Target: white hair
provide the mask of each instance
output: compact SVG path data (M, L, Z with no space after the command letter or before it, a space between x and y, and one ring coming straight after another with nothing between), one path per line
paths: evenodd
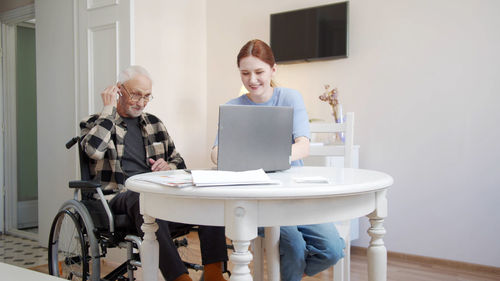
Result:
M122 83L122 84L126 82L127 81L132 79L138 75L142 75L146 76L152 83L152 79L151 76L147 70L143 67L138 65L130 65L119 73L119 77L118 82Z

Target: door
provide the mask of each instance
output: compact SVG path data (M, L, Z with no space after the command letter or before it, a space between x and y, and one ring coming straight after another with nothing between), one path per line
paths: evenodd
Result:
M10 11L12 17L1 19L2 39L2 74L1 78L3 86L1 95L2 103L2 157L0 161L2 168L2 210L3 214L1 223L2 227L1 231L10 232L16 235L31 238L37 237L36 233L19 231L18 227L36 227L37 222L36 149L36 112L32 108L36 108L35 65L34 24L23 21L34 17L34 5L27 9L21 8ZM20 119L18 114L21 110L26 113ZM18 109L19 104L23 105ZM18 181L22 182L21 187ZM21 225L18 224L21 218ZM23 168L22 173L18 173ZM29 164L20 165L29 162ZM32 230L36 232L36 228Z
M16 225L17 229L29 230L36 233L38 224L38 213L37 160L37 136L36 85L35 50L35 25L22 24L16 27L16 76L16 126L17 174L17 220Z
M102 107L102 103L100 95L101 91L112 83L116 83L118 76L120 70L133 63L133 31L132 24L133 20L132 7L132 0L121 1L115 0L88 0L86 1L79 1L79 24L78 34L80 86L80 96L79 105L81 118L100 111Z
M105 86L116 82L118 71L133 62L132 49L133 44L132 13L132 0L89 0L83 1L52 0L48 1L35 1L35 8L37 24L36 32L37 78L38 144L39 227L39 242L45 246L48 236L51 222L57 211L64 201L72 198L72 193L67 187L68 180L78 179L77 154L75 148L68 152L64 147L65 142L72 137L79 134L78 123L83 117L91 113L97 112L101 110L100 92Z

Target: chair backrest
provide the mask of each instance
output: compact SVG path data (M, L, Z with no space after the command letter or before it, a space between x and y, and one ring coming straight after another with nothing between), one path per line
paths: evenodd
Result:
M91 178L90 173L90 159L84 152L81 146L81 137L77 136L78 137L74 137L68 141L65 145L67 149L71 149L76 143L79 155L79 164L80 168L81 180L85 181L89 181L93 179Z
M344 156L344 168L353 168L353 145L354 123L354 112L348 112L345 117L344 123L338 123L314 122L310 124L311 133L344 133L344 141L343 145L331 145L311 146L309 156Z
M80 165L81 179L84 180L92 180L91 176L90 175L90 159L87 155L83 150L81 146L81 137L78 142L79 159Z

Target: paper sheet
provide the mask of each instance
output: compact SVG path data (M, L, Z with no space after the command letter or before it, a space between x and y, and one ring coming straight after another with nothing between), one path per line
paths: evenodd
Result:
M176 173L169 175L151 173L153 174L148 174L140 175L134 179L138 180L155 183L164 185L169 186L178 187L193 186L192 176L188 173Z
M270 179L268 175L261 169L257 169L259 170L254 170L238 172L227 171L209 170L192 170L193 182L196 186L206 186L229 185L243 185L266 184L279 184L279 182Z
M323 177L319 176L311 176L309 177L294 177L293 180L297 183L329 183L329 182L328 178Z

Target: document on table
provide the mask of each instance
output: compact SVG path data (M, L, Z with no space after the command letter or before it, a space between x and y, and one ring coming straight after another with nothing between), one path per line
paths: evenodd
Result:
M149 182L175 187L193 186L192 175L186 172L182 173L175 173L167 175L160 173L151 173L138 176L134 179Z
M323 177L319 176L310 176L308 177L293 177L293 180L298 183L329 183L329 182L328 178Z
M269 184L278 184L281 182L270 179L268 175L261 169L253 170L238 172L227 171L211 170L192 170L191 173L193 178L193 182L195 186L209 186L232 185L246 185Z

